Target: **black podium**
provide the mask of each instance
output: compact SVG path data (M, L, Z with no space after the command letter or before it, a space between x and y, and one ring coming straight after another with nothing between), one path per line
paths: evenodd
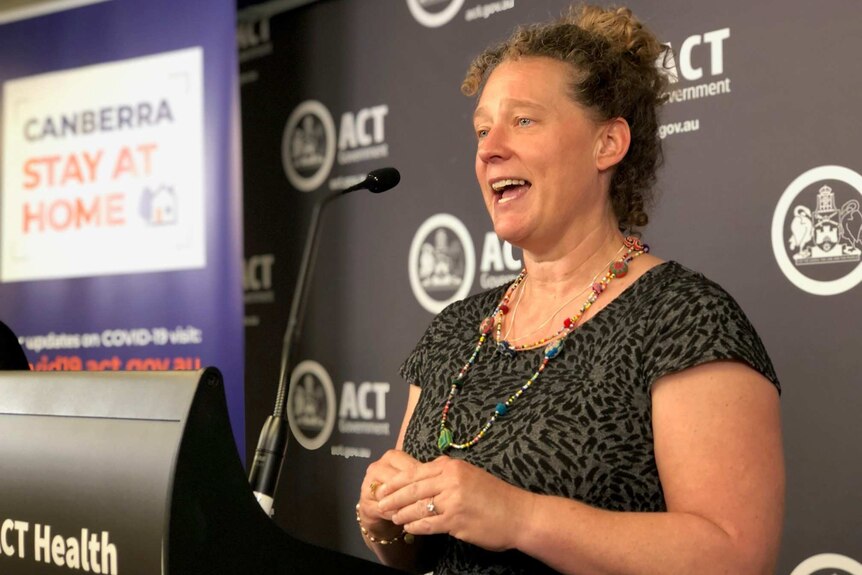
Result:
M304 543L286 534L263 513L250 491L230 430L221 375L214 367L196 372L0 372L0 574L87 573L123 575L358 574L399 573L373 563Z

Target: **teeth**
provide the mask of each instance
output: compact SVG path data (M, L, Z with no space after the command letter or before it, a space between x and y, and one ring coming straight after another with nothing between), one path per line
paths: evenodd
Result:
M517 179L504 179L493 183L491 187L496 192L502 191L506 187L515 185L518 186L527 184L525 180Z
M498 200L498 204L503 204L508 202L512 200L514 198L510 197L503 197Z

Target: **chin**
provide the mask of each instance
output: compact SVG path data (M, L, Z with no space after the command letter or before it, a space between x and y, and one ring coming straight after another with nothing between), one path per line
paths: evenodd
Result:
M494 230L499 239L505 241L514 246L519 247L527 234L524 230L512 225L507 225L504 223L499 224L495 223L494 226Z

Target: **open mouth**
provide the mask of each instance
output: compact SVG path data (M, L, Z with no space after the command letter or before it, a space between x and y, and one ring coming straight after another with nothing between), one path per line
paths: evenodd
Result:
M491 187L496 196L498 204L502 204L518 198L529 190L531 183L527 180L511 178L502 178L491 183Z

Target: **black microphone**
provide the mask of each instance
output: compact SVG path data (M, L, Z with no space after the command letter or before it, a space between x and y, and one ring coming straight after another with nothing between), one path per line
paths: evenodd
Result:
M373 193L382 193L396 186L400 181L400 174L397 169L390 167L386 167L372 171L360 182L347 188L341 193L344 194L361 189L366 189Z
M366 189L374 193L380 193L395 187L400 181L400 174L396 168L388 167L371 171L365 179L351 187L325 196L314 205L305 244L283 342L278 390L273 414L267 418L262 429L249 474L249 481L256 498L266 513L271 516L273 512L274 497L287 447L286 403L288 394L289 376L293 366L291 358L299 341L312 270L317 251L319 223L322 211L332 200L359 189Z

